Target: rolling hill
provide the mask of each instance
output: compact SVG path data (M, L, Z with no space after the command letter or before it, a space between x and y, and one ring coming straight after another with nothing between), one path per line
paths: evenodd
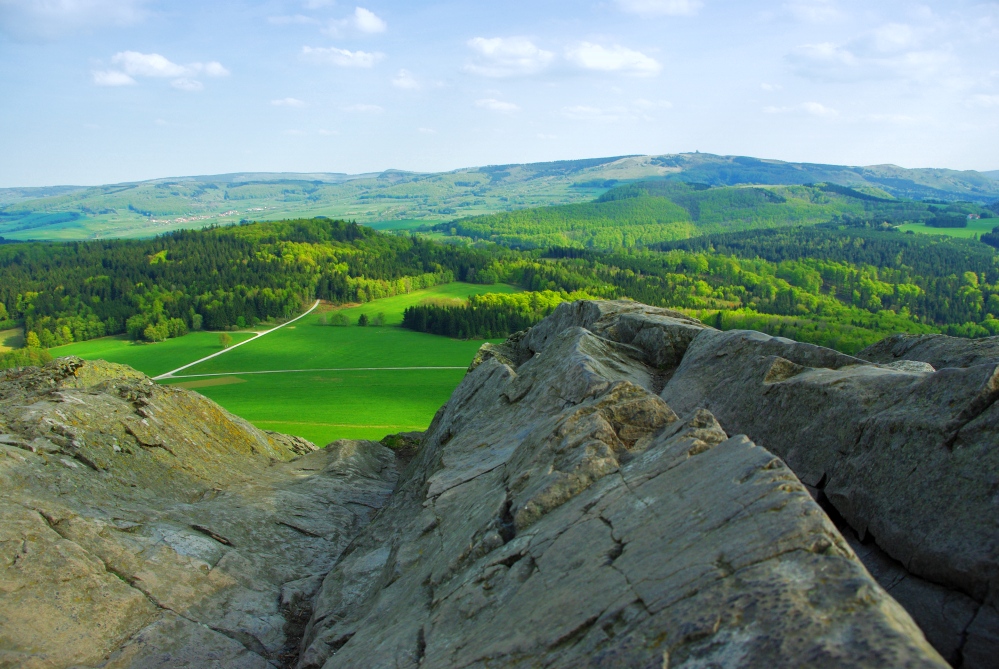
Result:
M375 174L301 173L246 173L172 178L92 187L0 188L0 235L9 239L86 239L116 237L146 237L172 230L251 220L266 220L319 215L351 219L382 229L411 229L466 217L544 206L589 202L616 185L651 179L731 186L748 184L795 185L822 182L875 190L895 197L990 202L999 199L999 182L978 172L935 169L905 169L893 166L849 167L696 153L654 156L630 156L468 168L442 173L419 173L391 170Z

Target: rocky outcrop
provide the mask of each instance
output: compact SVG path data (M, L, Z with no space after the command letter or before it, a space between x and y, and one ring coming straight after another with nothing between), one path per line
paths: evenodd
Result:
M293 666L305 669L348 667L882 667L992 667L999 652L996 588L999 559L999 452L995 448L999 371L993 362L934 343L935 361L961 359L969 364L939 368L913 353L869 360L754 332L719 332L679 313L628 302L579 302L563 305L536 327L479 351L469 372L427 431L385 439L396 451L371 442L336 442L321 451L299 439L257 430L192 392L155 385L127 368L69 360L0 377L0 546L5 564L0 593L0 667Z
M924 335L899 334L887 338L861 351L858 357L871 362L880 363L890 363L907 360L926 363L937 369L948 367L968 367L981 364L999 363L999 337L992 337L977 339L965 339L936 334Z
M353 543L323 582L304 640L299 667L470 667L945 666L906 612L874 581L838 530L783 461L698 406L674 407L658 395L671 387L691 350L709 329L678 314L629 303L588 302L563 305L542 324L500 346L489 347L437 416L390 502ZM835 363L839 354L815 351Z
M994 630L981 632L980 621L994 616L999 575L999 516L996 512L999 477L999 451L994 447L999 430L999 368L995 363L937 370L908 363L879 366L817 347L747 331L704 331L692 343L661 397L679 412L700 408L711 410L727 430L744 433L782 458L803 482L820 490L834 515L841 516L862 542L871 542L902 568L904 588L896 575L885 583L906 605L949 661L970 666L969 656L999 657Z
M315 590L343 550L389 496L397 476L393 452L372 442L338 442L321 451L305 440L262 432L194 392L155 385L142 375L122 366L62 359L44 367L0 374L0 667L272 667L293 664Z

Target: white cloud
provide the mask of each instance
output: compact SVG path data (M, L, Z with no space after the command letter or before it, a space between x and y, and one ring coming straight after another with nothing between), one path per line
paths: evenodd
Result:
M217 61L211 61L206 63L196 62L185 65L178 64L157 53L144 53L133 51L123 51L113 55L110 62L119 69L100 70L92 72L94 84L101 86L119 86L135 84L138 77L174 79L170 84L175 88L187 91L198 91L203 89L204 85L194 77L201 75L212 77L221 77L230 75L230 71Z
M275 106L296 107L302 107L307 106L305 102L299 99L291 97L284 98L271 100L271 105Z
M412 73L405 69L400 69L392 81L393 86L405 90L419 90L421 86L420 82L414 77Z
M171 86L179 90L190 92L197 92L203 90L204 86L200 81L194 79L184 78L180 78L171 82Z
M0 31L18 39L56 39L80 32L87 32L107 26L127 26L138 22L145 16L145 0L0 0Z
M690 16L696 14L704 4L699 0L615 0L620 9L626 12L647 16Z
M386 22L369 10L360 7L356 7L353 19L354 25L360 32L371 34L385 32L387 28Z
M553 140L558 139L558 135L539 133L535 136L539 139L544 140Z
M211 77L218 77L229 76L230 71L217 61L213 61L204 64L204 74Z
M761 83L761 89L768 92L776 92L782 90L783 88L780 84Z
M843 17L843 13L838 9L832 0L805 0L803 1L784 3L783 8L796 19L803 22L812 23L825 23L836 20Z
M519 106L515 104L502 101L492 98L478 99L475 104L481 108L502 113L512 113L520 110Z
M883 79L918 81L948 78L952 84L957 80L957 60L942 35L934 35L935 27L921 27L898 23L887 23L844 43L826 42L799 46L785 57L797 75L819 81L853 81Z
M304 46L302 50L303 57L316 63L331 64L342 67L370 68L385 58L385 54L378 52L351 51L334 47L312 47Z
M176 64L159 54L154 53L148 54L132 51L124 51L116 54L111 58L111 62L120 67L128 74L132 76L157 77L180 77L189 74L189 68Z
M320 129L318 132L319 135L324 136L328 136L339 135L339 131L331 131L327 129Z
M430 135L437 134L437 132L435 129L424 127L421 127L417 128L418 132L422 134L426 134Z
M371 11L361 7L356 7L352 15L343 19L329 21L323 31L327 34L336 37L341 37L348 33L375 34L387 31L387 23Z
M124 51L116 54L111 58L111 62L122 69L125 73L133 77L176 78L192 77L201 74L214 77L228 76L230 72L220 63L216 61L205 63L198 62L182 65L173 62L161 55L156 53L147 54L133 51Z
M617 45L610 47L606 47L588 42L583 42L566 50L566 58L571 62L584 69L605 72L617 72L637 76L651 76L657 74L661 69L661 65L654 59L640 52Z
M372 104L355 104L343 107L341 108L345 111L357 113L378 114L384 112L384 108L378 105Z
M804 113L819 117L834 117L839 115L838 111L817 102L805 102L798 105L787 107L783 107L769 106L764 108L763 112L771 114Z
M133 85L137 83L131 76L122 72L114 70L107 70L103 71L93 71L92 75L94 83L99 86L113 87L122 86Z
M534 74L546 68L555 57L552 52L541 49L525 37L491 38L476 37L468 41L467 45L476 53L475 60L466 64L464 70L472 74L489 77L501 77L520 76Z

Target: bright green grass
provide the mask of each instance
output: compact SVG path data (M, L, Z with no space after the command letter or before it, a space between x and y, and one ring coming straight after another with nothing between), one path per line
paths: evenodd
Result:
M993 228L999 226L999 219L992 218L969 221L966 228L937 228L926 226L920 223L909 223L898 226L898 229L903 232L912 231L919 234L928 234L943 235L962 238L969 238L991 232Z
M51 348L50 351L54 357L74 355L86 359L99 359L128 365L150 376L156 376L221 350L218 332L194 332L185 336L158 343L146 343L134 342L123 336L108 337ZM250 337L252 333L234 332L230 334L235 344Z
M445 403L464 375L464 370L437 370L397 371L378 370L317 373L242 375L243 383L196 388L200 392L236 414L247 418L257 427L300 436L322 446L339 438L378 439L392 433L426 429L438 408Z
M300 436L321 445L339 438L379 439L395 432L425 429L465 374L465 369L483 341L463 341L406 330L398 326L405 308L428 298L461 298L488 292L518 292L516 287L500 284L490 286L453 283L344 309L352 325L345 327L319 325L319 311L259 339L186 370L166 383L187 385L259 427ZM157 344L137 344L118 336L52 348L54 356L72 355L127 364L153 377L219 351L218 333L198 332ZM361 327L355 324L362 312L371 318L382 312L390 325ZM248 374L257 371L326 369L349 368L343 371ZM446 367L455 369L360 370L364 367ZM245 340L250 333L231 333L235 342ZM199 374L227 374L223 377L189 376Z
M462 341L406 330L396 325L401 322L403 309L429 297L462 298L488 292L518 292L516 288L502 284L488 286L458 283L452 283L339 310L347 316L351 325L344 327L319 325L320 315L315 312L291 325L223 355L185 370L184 375L270 370L328 369L377 367L466 367L483 341ZM387 325L362 327L355 325L362 312L372 318L383 312Z
M23 346L24 342L24 334L22 328L12 328L14 329L0 330L0 353L4 353Z

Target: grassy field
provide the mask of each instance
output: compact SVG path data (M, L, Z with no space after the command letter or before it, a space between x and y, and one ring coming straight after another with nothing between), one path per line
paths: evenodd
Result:
M23 346L24 336L22 328L13 328L15 329L0 330L0 353L4 353L14 349Z
M49 349L54 357L73 355L86 359L100 359L128 365L151 376L156 376L221 350L218 333L210 332L194 332L180 338L171 339L158 343L133 342L124 336L108 337L70 344ZM234 344L249 338L252 333L234 332L230 334Z
M322 446L338 438L379 439L391 433L426 429L438 408L446 401L465 374L465 369L453 370L354 370L350 371L282 374L247 374L184 380L169 383L196 390L261 428L298 435ZM466 365L470 356L462 359Z
M920 234L927 234L944 235L962 238L969 238L990 232L995 227L999 226L999 219L982 219L969 221L966 228L936 228L917 223L910 223L899 226L898 229L904 232L910 231Z
M216 358L187 369L165 382L197 391L262 428L298 435L322 445L339 438L379 438L398 431L423 430L463 377L468 364L483 341L461 341L398 328L404 309L428 298L461 298L488 292L518 292L516 288L502 284L488 286L456 283L340 309L325 307L285 327ZM199 332L157 344L137 344L116 336L51 349L54 356L69 355L126 363L150 375L161 374L218 351L218 333ZM338 310L348 316L350 326L320 325L321 316ZM360 327L355 324L362 313L372 318L382 312L387 325ZM249 333L231 333L235 342L247 338Z

